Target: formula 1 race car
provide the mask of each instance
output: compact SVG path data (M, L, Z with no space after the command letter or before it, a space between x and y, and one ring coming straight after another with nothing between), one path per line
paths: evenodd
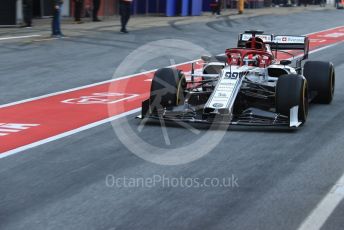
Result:
M157 70L152 81L150 98L142 102L142 112L140 117L144 119L157 119L167 121L229 124L233 125L276 126L294 128L298 127L306 122L309 103L319 103L330 104L333 98L335 86L335 71L332 63L319 61L307 61L302 68L302 61L308 58L309 40L307 36L293 36L264 34L260 31L247 31L239 35L237 48L226 49L225 55L213 56L203 56L201 72L195 74L193 62L191 72L188 74L174 68L164 68ZM289 54L291 58L283 58Z

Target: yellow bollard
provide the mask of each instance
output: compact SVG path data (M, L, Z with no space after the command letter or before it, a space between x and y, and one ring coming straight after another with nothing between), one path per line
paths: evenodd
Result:
M241 14L244 12L244 0L238 0L238 13Z

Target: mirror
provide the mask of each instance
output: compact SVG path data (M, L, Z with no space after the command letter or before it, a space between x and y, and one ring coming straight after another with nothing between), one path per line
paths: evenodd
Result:
M215 57L217 61L227 63L227 59L228 59L226 55L216 55Z
M211 60L211 56L204 55L200 57L202 58L201 59L206 62L209 62Z

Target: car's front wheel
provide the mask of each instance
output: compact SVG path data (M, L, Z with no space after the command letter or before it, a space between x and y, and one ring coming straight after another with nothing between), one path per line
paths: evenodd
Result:
M150 96L150 106L156 109L163 107L170 107L175 106L183 102L184 98L184 91L186 87L186 80L184 75L181 71L174 68L163 68L156 71L154 76L152 80Z
M313 101L318 103L329 104L332 102L334 94L335 88L335 71L332 63L319 61L307 61L304 66L303 73L309 84L309 90L311 94L315 93L316 95Z
M289 117L290 111L293 107L298 106L298 120L305 124L308 114L308 91L307 80L303 76L295 74L288 74L280 76L277 82L276 89L276 112Z

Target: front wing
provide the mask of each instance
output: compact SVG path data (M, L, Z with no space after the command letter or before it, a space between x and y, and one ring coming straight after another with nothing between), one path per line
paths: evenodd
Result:
M215 114L205 114L200 111L204 110L194 111L187 110L184 106L181 106L169 109L162 109L158 111L157 110L153 111L150 107L149 99L142 102L142 110L141 115L136 118L151 120L161 120L169 122L181 123L181 122L214 125L248 126L263 127L273 127L296 128L303 124L298 119L298 105L290 109L290 115L286 116L272 112L263 110L256 108L252 108L246 109L243 113L238 116L234 116Z

